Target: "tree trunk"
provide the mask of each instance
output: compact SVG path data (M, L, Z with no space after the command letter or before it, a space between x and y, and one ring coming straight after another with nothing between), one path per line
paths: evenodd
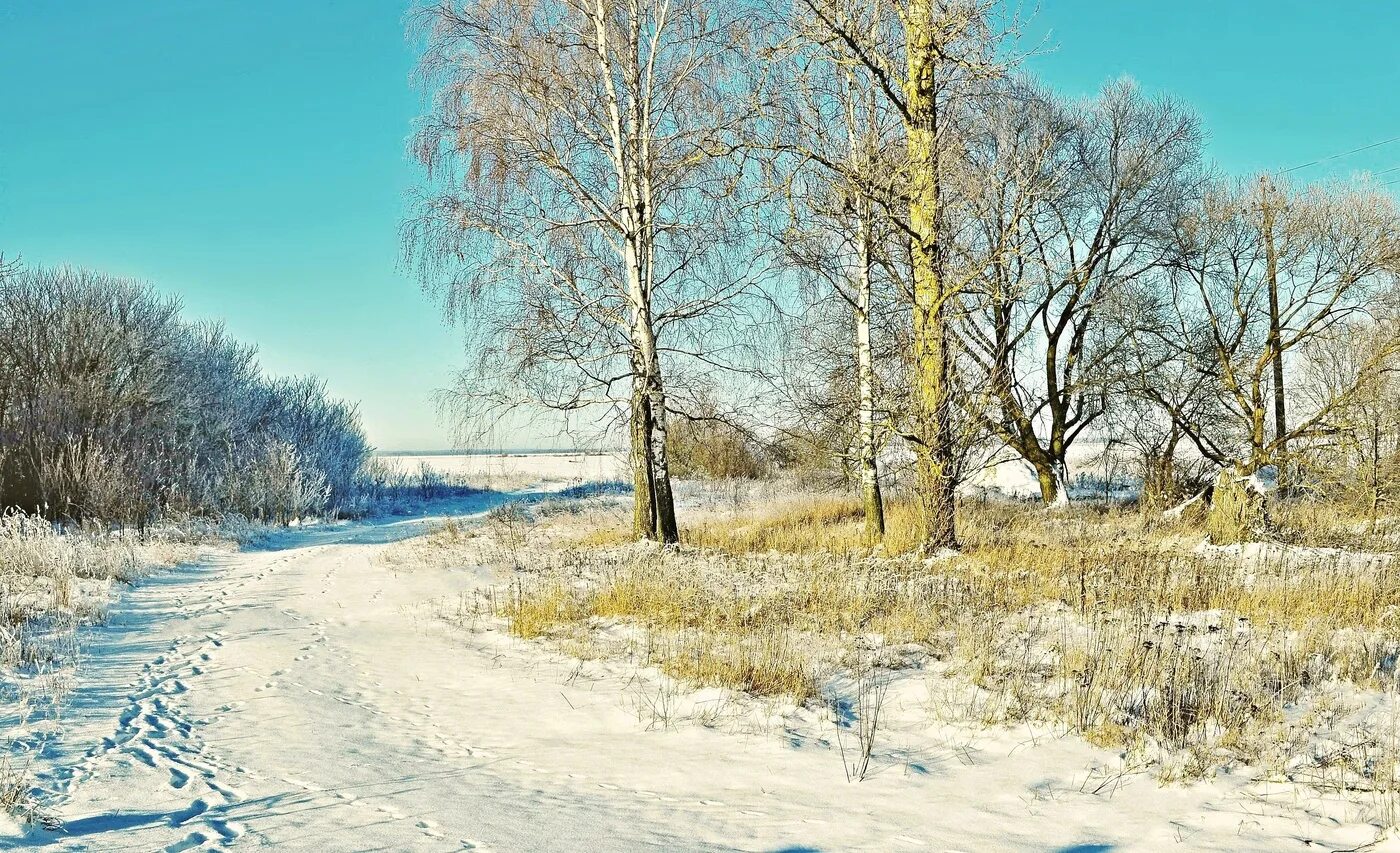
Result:
M667 434L665 397L659 363L654 345L651 350L652 362L648 374L650 388L649 399L652 426L651 447L655 525L654 533L657 540L668 545L679 542L679 536L667 455Z
M1380 442L1381 438L1380 425L1377 421L1373 420L1371 442L1371 479L1369 517L1369 530L1373 535L1376 531L1381 500L1380 481Z
M1271 351L1273 388L1273 406L1276 452L1276 463L1278 471L1277 486L1281 493L1285 487L1285 470L1287 463L1286 405L1278 283L1277 254L1274 237L1275 212L1271 202L1272 186L1266 175L1261 181L1262 230L1266 253L1266 269L1269 304L1269 329L1267 345Z
M1066 472L1066 468L1063 462L1051 459L1048 456L1032 464L1035 469L1043 503L1048 507L1062 507L1069 505Z
M652 538L668 544L678 542L678 529L667 461L664 385L644 274L644 254L629 241L625 248L632 315L631 335L634 349L633 380L633 455L645 459L647 473L646 514L640 505L634 506L634 529L639 537ZM641 472L634 472L634 485L641 487ZM642 533L642 523L647 523L647 533ZM639 491L637 501L643 500Z
M865 544L874 546L885 537L885 508L879 490L879 464L876 454L878 447L875 440L875 372L871 357L871 322L869 318L869 301L871 286L868 265L863 276L855 310L855 352L857 356L857 372L860 376L861 411L860 416L861 446L861 502L865 508Z
M940 57L935 43L936 3L931 0L915 0L905 13L908 67L905 91L908 117L906 127L910 174L909 222L913 285L914 430L923 545L925 551L956 547L954 461L952 443L946 297L943 287L938 229L939 203L937 117L935 67Z
M655 538L656 525L656 506L653 498L654 492L651 441L650 403L645 380L640 366L634 366L630 415L630 437L631 441L630 460L633 473L634 507L633 533L638 540Z
M861 222L861 276L858 286L855 316L858 382L859 386L859 416L861 487L864 512L866 544L873 547L883 539L885 532L885 521L878 474L877 445L875 429L873 358L871 344L870 304L871 300L870 249L871 236L866 206Z

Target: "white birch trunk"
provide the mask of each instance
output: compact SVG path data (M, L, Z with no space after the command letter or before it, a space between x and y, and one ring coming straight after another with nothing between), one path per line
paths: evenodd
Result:
M861 208L859 257L860 264L855 313L857 366L859 393L859 414L858 418L862 499L864 510L866 543L873 546L884 538L885 524L878 472L873 360L871 341L871 244L872 240L869 204L862 202Z
M665 447L665 395L651 307L654 237L651 174L650 68L642 68L641 10L634 1L629 8L627 56L622 73L626 96L619 97L615 61L609 47L607 22L610 6L603 0L594 0L593 11L600 74L606 94L611 149L618 189L621 253L630 312L629 337L632 345L633 397L631 411L632 450L637 504L633 515L637 534L671 543L678 539ZM650 523L644 533L641 525Z

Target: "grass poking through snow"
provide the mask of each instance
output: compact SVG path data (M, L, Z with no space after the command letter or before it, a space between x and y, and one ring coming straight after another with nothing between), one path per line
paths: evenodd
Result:
M963 553L926 561L912 556L913 506L892 501L889 544L875 556L862 549L859 509L853 501L817 494L759 507L739 505L707 514L685 529L679 550L626 544L621 513L594 508L579 514L500 513L478 534L440 533L443 544L477 539L473 547L511 570L509 581L470 608L503 617L520 638L552 638L587 657L617 653L619 631L627 654L686 683L814 702L833 675L910 665L902 653L912 648L944 684L937 713L977 726L1040 722L1126 752L1165 779L1190 779L1242 761L1278 778L1395 800L1395 694L1400 645L1400 577L1389 554L1286 546L1211 548L1191 526L1124 509L1084 508L1052 513L1020 504L966 504L962 513ZM1316 510L1308 537L1323 538Z

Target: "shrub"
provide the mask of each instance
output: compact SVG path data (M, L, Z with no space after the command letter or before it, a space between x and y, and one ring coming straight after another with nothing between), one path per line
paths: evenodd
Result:
M680 419L670 426L667 437L667 450L671 474L681 479L761 479L770 475L771 468L761 447L737 427L719 420L690 420Z
M255 350L232 341L219 326L182 320L179 303L140 283L66 267L23 270L0 283L0 481L0 506L17 507L55 519L147 524L165 513L241 516L284 521L307 512L328 512L351 499L369 449L354 407L328 397L324 383L313 378L269 379L258 369Z

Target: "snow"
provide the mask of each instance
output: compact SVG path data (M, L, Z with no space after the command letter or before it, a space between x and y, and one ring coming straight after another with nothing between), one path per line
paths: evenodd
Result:
M85 633L86 658L61 735L35 763L41 785L54 791L61 833L0 823L0 846L113 851L257 848L284 850L787 850L1088 851L1336 849L1369 843L1376 835L1352 806L1254 779L1242 770L1189 786L1163 786L1116 754L1042 727L972 730L934 714L965 691L932 668L901 671L890 685L870 776L848 784L840 749L855 737L822 708L768 704L720 690L685 691L655 672L629 670L616 661L580 661L497 632L456 630L437 617L439 607L499 580L478 566L414 571L377 558L392 543L425 530L425 519L301 527L237 554L223 553L152 577L120 593L108 624ZM554 459L521 461L520 470L552 471L555 484L571 481L573 468ZM503 496L487 495L458 509L475 518Z
M631 480L625 453L619 451L598 453L543 453L533 454L511 453L387 455L378 458L383 462L407 472L416 472L422 463L445 476L465 478L469 481L488 479L519 479L525 481L572 479L596 481Z
M1108 472L1104 468L1105 446L1102 442L1080 441L1069 449L1067 469L1058 475L1059 488L1054 506L1064 508L1073 500L1096 500L1106 498L1117 501L1135 498L1138 488L1138 483L1115 483L1105 496L1104 486L1083 487L1070 477L1070 472L1100 477L1107 473L1116 480L1129 458L1122 450L1111 452L1112 465ZM1008 449L1003 449L982 468L971 475L961 488L962 493L970 497L1009 498L1039 501L1042 495L1035 468Z
M1182 502L1181 503L1162 512L1163 517L1171 519L1180 519L1188 510L1194 506L1205 506L1205 492L1203 491Z
M1216 546L1204 540L1194 548L1195 553L1203 555L1226 555L1239 559L1242 565L1255 569L1263 567L1275 567L1279 569L1317 564L1322 564L1359 573L1364 572L1385 572L1394 560L1394 554L1349 550L1331 547L1290 545L1286 543L1253 541Z

